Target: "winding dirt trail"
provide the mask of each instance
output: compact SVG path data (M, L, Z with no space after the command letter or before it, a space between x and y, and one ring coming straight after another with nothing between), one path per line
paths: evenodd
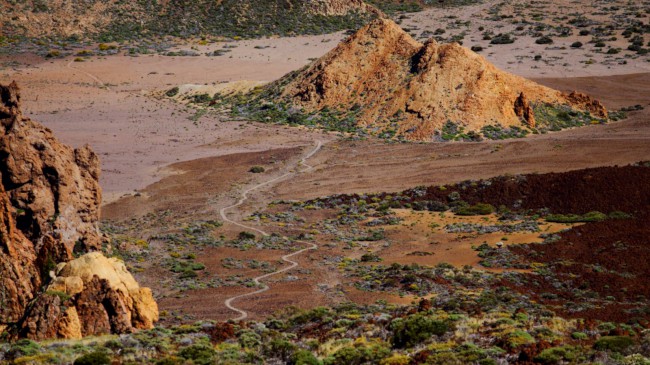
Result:
M220 210L220 215L224 221L248 230L254 231L264 236L269 236L268 233L260 229L242 224L232 220L227 217L227 211L243 204L248 198L250 192L295 174L307 172L314 168L305 162L320 150L322 146L322 141L318 140L315 148L301 159L297 165L306 167L298 171L288 172L282 175L259 184L247 189L243 192L241 197L235 204L225 207ZM290 265L276 271L259 276L252 280L257 285L263 285L262 288L253 292L243 294L232 297L224 301L224 305L228 308L240 314L231 320L238 321L246 319L249 316L247 312L234 306L232 303L236 300L265 292L269 290L270 286L259 281L290 270L300 265L296 262L289 259L309 250L317 249L317 245L313 243L304 241L297 241L295 242L307 244L309 246L298 251L282 256L281 259Z
M67 68L73 70L80 72L84 74L92 79L97 83L101 85L102 86L99 87L104 88L108 91L111 91L110 87L100 79L96 76L90 73L80 69L72 66L73 62L75 62L74 59L69 62L66 65Z

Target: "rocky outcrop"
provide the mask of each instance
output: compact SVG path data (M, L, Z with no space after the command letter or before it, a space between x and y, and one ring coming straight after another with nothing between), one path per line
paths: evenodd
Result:
M0 206L0 332L8 330L10 334L39 340L56 337L70 338L107 333L125 333L141 328L151 328L158 317L158 309L149 288L140 288L121 261L107 258L100 253L102 238L98 231L99 209L102 195L98 183L99 171L99 159L89 147L74 149L60 143L47 128L23 116L20 110L20 96L18 87L13 83L7 86L0 85ZM74 255L90 252L76 259Z
M136 329L151 328L158 319L158 309L150 289L140 287L121 261L113 258L107 258L97 251L68 262L59 264L52 280L41 299L29 311L21 326L21 336L38 340L54 337L79 337L93 335L115 333L129 333ZM67 309L58 309L62 306Z
M406 139L430 141L449 122L463 126L465 130L478 132L486 125L514 126L534 128L539 123L535 121L533 110L537 104L565 105L578 110L590 112L601 118L607 114L601 104L582 94L567 95L518 76L499 70L480 55L456 43L440 44L432 39L423 44L418 42L391 20L377 19L343 42L333 50L301 72L291 74L268 86L271 95L279 95L274 102L283 102L308 112L317 112L326 108L345 113L353 106L357 106L354 117L358 125L371 131L392 130Z
M100 170L98 156L87 146L75 149L58 142L49 129L23 116L20 110L20 95L16 83L6 86L0 86L1 105L0 114L0 171L2 171L2 182L13 206L17 209L16 225L31 241L39 241L44 237L49 236L62 243L71 251L75 249L85 252L99 248L101 243L98 226L101 191L98 181Z
M16 227L13 218L13 209L1 184L0 186L0 317L0 326L19 321L23 315L28 303L32 300L41 284L41 274L36 264L36 254L34 246Z
M535 128L536 124L533 110L528 101L523 91L515 101L514 108L515 113L527 126L531 128Z
M565 98L570 101L573 105L577 106L582 109L586 110L600 118L608 118L608 113L606 108L599 101L594 99L588 95L575 91L568 94L565 94Z

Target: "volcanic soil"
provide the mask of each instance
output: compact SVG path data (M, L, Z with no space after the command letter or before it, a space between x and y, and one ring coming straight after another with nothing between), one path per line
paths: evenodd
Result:
M222 303L231 296L253 290L249 279L262 273L264 268L283 266L278 257L305 246L298 243L278 243L274 249L242 249L221 243L236 240L243 228L214 222L223 220L218 211L237 202L246 189L293 171L286 177L251 192L243 205L229 211L229 218L254 227L263 226L256 220L245 221L255 212L268 210L271 202L282 200L304 200L342 193L394 192L420 185L438 185L511 174L562 172L601 166L625 165L650 158L650 68L644 58L631 58L623 65L604 53L587 50L550 49L534 43L532 36L521 36L514 45L493 46L484 56L501 68L562 91L578 90L599 99L610 110L639 105L645 109L631 112L628 118L619 122L509 140L462 143L401 144L375 140L352 140L319 131L243 121L227 121L222 117L154 96L176 85L214 85L239 80L272 81L333 49L344 34L322 36L238 41L226 57L172 57L160 55L91 57L84 62L73 62L73 58L46 60L34 55L0 55L0 78L3 83L14 79L23 87L25 113L52 129L61 140L76 147L89 142L101 157L103 170L101 181L105 194L104 229L114 237L113 247L119 250L140 283L153 289L162 310L170 313L164 320L227 319L236 315ZM315 250L293 258L300 267L267 280L272 289L260 295L234 302L255 320L288 305L309 307L351 300L368 303L380 298L403 303L413 299L388 293L368 293L344 286L346 278L322 262L332 255ZM441 15L457 15L463 18L444 18L447 25L479 13L481 20L467 29L467 47L482 37L478 27L493 24L485 18L493 1L472 8L431 10L409 16L402 25L435 30ZM204 265L192 282L180 280L170 268L198 263ZM315 168L301 174L298 160L313 150L319 140L324 146L306 162ZM281 235L299 233L293 223L277 222L270 231ZM178 49L196 47L202 53L222 48L224 44L199 45L191 42ZM611 229L609 221L592 225L611 237L620 233L619 226ZM558 54L554 61L539 63L532 56L547 51ZM325 218L323 210L309 211L308 221L317 222ZM436 247L446 247L444 243L430 247L434 257L445 257ZM341 257L349 254L341 248L331 248ZM265 167L262 173L248 172L254 166ZM638 238L629 237L630 245L637 248ZM467 264L476 265L478 257L468 257ZM547 261L558 258L549 251ZM596 60L588 65L581 61L591 58ZM576 34L561 44L578 39Z

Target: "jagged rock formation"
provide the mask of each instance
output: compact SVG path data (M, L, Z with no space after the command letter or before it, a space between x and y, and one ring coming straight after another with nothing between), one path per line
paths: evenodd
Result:
M28 303L33 299L34 294L41 284L40 272L36 266L36 254L34 246L16 227L13 218L13 209L3 188L0 183L0 289L0 333L8 323L14 323L20 320Z
M310 112L326 109L344 111L359 110L355 115L358 125L374 130L394 129L397 134L412 140L428 140L449 121L464 127L466 131L480 131L485 125L499 125L503 127L526 125L533 128L536 124L532 106L542 103L567 106L582 111L588 111L601 118L606 118L607 112L600 103L583 94L572 93L568 95L498 69L481 56L455 43L443 44L430 40L423 44L416 41L391 20L376 19L303 71L289 75L267 87L276 90L277 99Z
M527 99L525 93L524 95L523 91L515 101L514 105L514 109L515 115L525 122L530 128L535 128L536 122L534 116L534 112Z
M130 332L137 328L150 328L157 319L157 307L149 288L140 288L121 262L104 257L100 252L102 239L98 227L101 192L98 182L99 172L99 159L88 146L74 150L55 139L50 130L22 115L20 108L20 94L16 83L6 86L0 84L0 170L2 181L0 185L0 332L9 331L12 335L38 339L57 337L78 337L97 334ZM76 259L73 255L95 250Z
M75 149L60 143L47 128L23 116L19 109L20 97L16 84L13 83L7 87L0 87L1 98L0 111L0 170L2 174L2 183L10 198L12 204L17 210L16 225L30 240L37 241L48 235L62 243L71 251L77 246L77 250L87 251L99 248L101 243L98 226L101 191L98 181L100 169L98 156L87 146Z

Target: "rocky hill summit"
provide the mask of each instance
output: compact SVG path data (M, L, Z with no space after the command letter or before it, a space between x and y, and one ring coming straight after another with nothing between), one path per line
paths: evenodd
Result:
M491 127L490 131L513 128L529 131L542 130L606 121L608 114L602 104L586 95L578 93L566 94L498 69L480 55L456 43L440 44L432 39L423 44L415 40L390 19L377 19L361 29L324 56L307 67L253 92L259 110L273 110L290 114L288 119L299 123L317 120L325 114L330 123L334 113L342 124L353 120L355 125L371 133L402 137L409 140L426 141L456 133L481 133L484 128Z
M101 192L98 181L100 171L98 156L87 146L75 150L59 142L50 130L21 114L19 89L14 82L7 86L0 84L0 172L2 177L0 187L0 332L7 331L12 335L38 339L57 337L77 337L105 333L121 333L131 331L135 328L149 328L157 318L157 306L149 289L139 287L122 263L104 257L100 252L103 239L98 227Z

